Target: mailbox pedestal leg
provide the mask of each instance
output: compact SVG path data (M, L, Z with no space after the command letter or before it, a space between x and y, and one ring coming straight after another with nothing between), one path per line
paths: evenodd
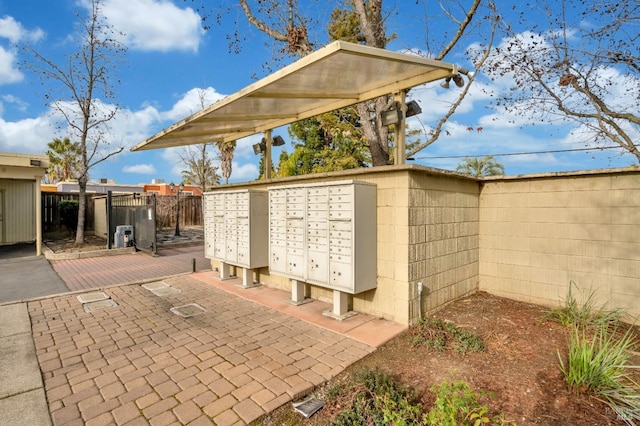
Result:
M220 279L222 280L226 280L231 279L230 272L230 265L224 262L220 262Z

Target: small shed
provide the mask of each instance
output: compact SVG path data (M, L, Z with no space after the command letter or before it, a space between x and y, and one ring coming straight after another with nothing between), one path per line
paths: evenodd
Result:
M41 255L42 237L41 186L41 182L49 165L48 157L39 155L8 153L0 152L0 245L5 245L26 242L36 242L36 255Z

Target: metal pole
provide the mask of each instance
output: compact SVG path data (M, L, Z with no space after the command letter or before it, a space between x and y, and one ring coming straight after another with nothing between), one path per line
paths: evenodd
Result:
M179 217L180 210L179 201L180 190L178 187L177 194L176 214L176 221L175 236L180 236L179 221L180 220Z

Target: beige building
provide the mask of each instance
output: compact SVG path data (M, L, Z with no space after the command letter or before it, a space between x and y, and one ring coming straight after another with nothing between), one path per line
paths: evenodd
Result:
M48 167L48 158L45 156L25 154L5 153L0 153L0 245L35 241L37 254L40 255L42 242L41 195L40 184Z

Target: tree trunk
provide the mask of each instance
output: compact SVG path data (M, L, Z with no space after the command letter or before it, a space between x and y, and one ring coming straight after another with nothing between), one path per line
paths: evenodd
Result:
M76 232L75 245L79 246L84 244L84 240L86 203L86 193L87 179L86 174L78 180L79 190L79 195L78 216L77 227Z

